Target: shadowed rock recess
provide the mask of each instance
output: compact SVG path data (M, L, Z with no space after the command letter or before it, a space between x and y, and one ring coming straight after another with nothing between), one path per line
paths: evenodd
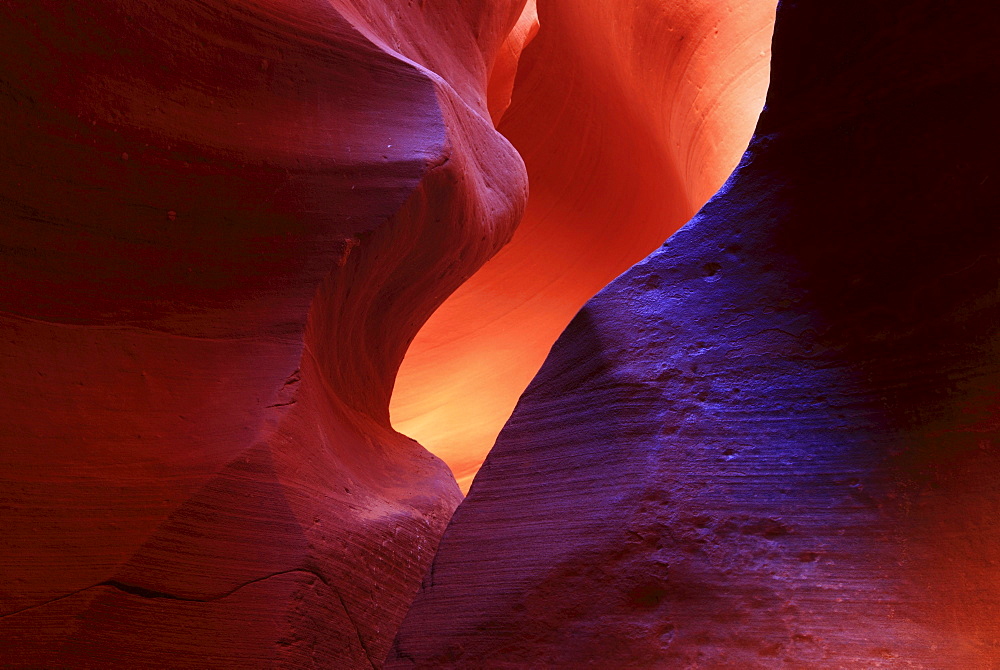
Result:
M1000 12L992 3L943 3L918 0L785 2L778 9L768 101L749 151L722 191L660 249L602 290L574 319L523 396L443 537L438 553L390 653L387 668L912 668L988 670L1000 666L1000 339L1000 239L996 129Z

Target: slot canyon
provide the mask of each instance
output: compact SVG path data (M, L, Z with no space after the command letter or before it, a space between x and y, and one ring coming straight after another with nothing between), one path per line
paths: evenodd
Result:
M732 0L5 0L0 17L0 668L664 669L768 668L986 670L1000 668L1000 234L996 117L1000 93L1000 8L984 2Z

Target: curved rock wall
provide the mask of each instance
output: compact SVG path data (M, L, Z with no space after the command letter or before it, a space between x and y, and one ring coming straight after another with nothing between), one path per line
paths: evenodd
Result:
M396 639L387 668L962 668L985 670L1000 665L1000 593L995 570L1000 561L998 400L1000 396L1000 265L995 128L999 11L987 4L944 5L923 0L823 3L784 1L778 9L769 100L751 147L725 189L663 247L610 284L577 315L522 398L446 532L431 569Z
M449 464L466 490L517 399L539 367L554 340L585 301L616 276L651 252L698 209L722 184L746 148L766 93L774 0L686 1L546 0L537 4L540 29L521 57L513 101L498 126L524 157L532 186L526 216L510 244L445 302L418 334L400 370L391 404L395 427L425 445Z
M370 19L384 3L308 0L59 3L42 0L0 6L0 117L0 334L0 536L0 664L4 667L378 667L460 493L445 465L389 427L387 406L393 376L407 344L436 305L510 238L527 198L523 163L488 120L486 88L493 61L522 11L522 1L408 3L381 23Z
M661 241L712 193L733 165L756 117L765 82L773 2L533 1L209 0L61 3L39 0L0 6L0 449L0 665L7 667L183 668L286 667L399 667L670 667L991 668L1000 663L996 477L1000 242L991 92L997 89L996 9L913 0L782 3L770 104L737 174L681 233L602 292L577 315L529 388L454 521L391 650L390 643L461 494L444 464L389 426L389 396L407 345L436 307L511 238L527 199L524 164L493 123L522 151L534 185L522 232L432 318L404 364L392 412L398 428L433 443L467 486L495 432L557 332L590 294Z

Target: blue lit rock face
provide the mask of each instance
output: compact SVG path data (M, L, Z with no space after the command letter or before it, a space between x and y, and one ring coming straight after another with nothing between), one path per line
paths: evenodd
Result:
M387 662L389 668L994 668L1000 666L1000 296L996 103L1000 9L989 3L851 2L783 2L778 11L769 104L742 165L718 195L664 246L592 299L562 336L520 403L451 524Z

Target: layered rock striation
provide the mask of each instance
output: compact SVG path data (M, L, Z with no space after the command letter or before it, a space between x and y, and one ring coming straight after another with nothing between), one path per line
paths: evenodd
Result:
M0 665L5 667L196 668L267 667L378 668L460 494L447 466L389 427L388 403L393 377L409 341L437 304L508 240L524 208L526 180L522 161L491 125L486 85L495 60L521 14L523 2L381 3L343 0L130 2L12 2L0 7L0 172L0 575Z
M660 249L610 284L576 315L524 395L447 530L430 571L394 645L386 667L401 668L994 668L1000 663L999 482L1000 326L998 192L994 119L1000 52L992 32L1000 13L988 4L943 5L922 0L818 3L783 1L778 10L768 102L748 153L722 191Z

